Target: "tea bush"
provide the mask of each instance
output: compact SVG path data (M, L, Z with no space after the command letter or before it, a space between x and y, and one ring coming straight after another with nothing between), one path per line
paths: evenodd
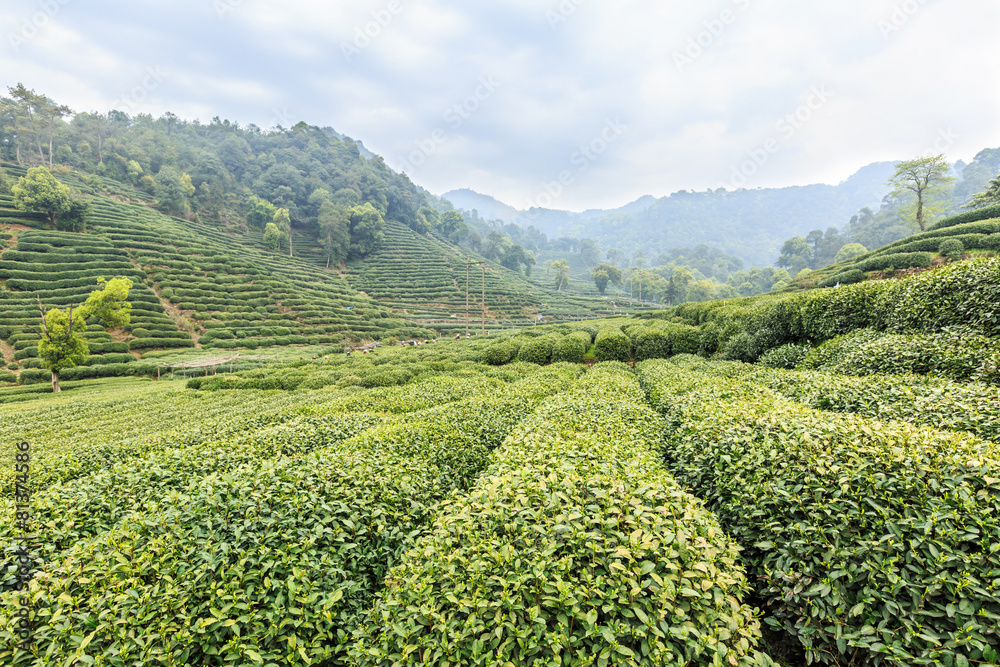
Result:
M646 405L633 375L622 365L599 365L564 395L548 401L509 436L469 495L445 502L432 530L420 539L388 575L385 591L380 595L351 655L359 665L694 664L768 665L771 660L754 650L759 638L759 623L741 599L748 588L733 545L698 501L683 491L656 462L656 444L662 422Z
M384 417L350 413L305 416L231 442L211 441L180 448L166 448L153 460L136 461L133 475L103 474L104 486L87 497L76 496L78 507L89 501L90 511L76 515L85 523L102 513L93 509L115 505L120 513L129 507L120 498L134 497L140 507L117 521L106 517L94 536L71 542L54 567L48 560L30 592L4 596L0 621L0 659L12 659L9 639L13 614L23 598L37 608L35 642L53 655L126 656L138 661L160 660L177 664L279 663L292 665L343 664L343 645L383 584L384 574L426 529L441 499L467 486L492 449L544 396L563 390L580 371L572 367L550 367L501 389L422 412L408 412L406 422L387 423ZM56 530L74 530L76 521L51 521ZM362 430L352 437L338 425L346 420ZM50 506L57 516L67 505L53 502ZM46 497L54 499L60 490L55 487ZM122 548L132 557L122 562Z
M549 363L552 359L554 345L562 337L551 334L529 339L520 348L518 355L518 360L541 365Z
M750 381L767 387L787 397L816 409L855 413L882 420L904 421L941 429L971 432L985 439L1000 443L1000 389L982 384L958 383L949 380L910 375L879 375L863 377L851 377L815 371L793 371L764 368L753 365L724 362L701 362L687 357L685 367L693 366L701 373Z
M611 361L628 362L631 358L631 342L619 327L609 326L600 329L595 340L594 355L597 361Z
M798 345L790 343L779 347L772 349L761 355L759 362L760 365L772 368L792 369L799 365L807 356L811 349L808 345Z
M744 548L745 561L770 614L769 621L797 637L811 660L834 664L885 662L892 665L996 663L1000 633L1000 452L997 445L972 436L813 410L753 384L703 375L677 361L645 361L637 367L638 376L652 403L668 419L663 452L669 469L681 483L696 490Z
M592 339L590 333L585 331L578 331L564 336L557 342L553 345L552 362L559 362L583 363L587 351L592 343Z

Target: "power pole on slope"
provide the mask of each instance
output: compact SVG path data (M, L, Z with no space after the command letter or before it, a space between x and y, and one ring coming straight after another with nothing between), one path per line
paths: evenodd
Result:
M486 261L475 262L467 259L466 266L466 335L469 336L470 302L470 267L474 264L480 265L482 269L482 315L481 313L482 325L481 330L483 335L485 335L486 303L485 302L485 285Z

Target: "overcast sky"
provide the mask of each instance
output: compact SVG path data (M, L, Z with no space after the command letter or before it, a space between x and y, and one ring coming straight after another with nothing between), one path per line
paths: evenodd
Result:
M541 203L572 210L619 206L647 193L660 197L681 189L760 187L841 181L864 164L933 152L968 161L982 148L1000 146L1000 49L996 48L1000 3L995 0L845 0L834 2L779 0L652 1L630 0L511 0L478 2L433 0L293 0L5 0L0 8L0 85L22 83L80 111L116 109L210 121L215 116L265 128L299 122L332 127L359 140L434 194L467 186L521 208Z

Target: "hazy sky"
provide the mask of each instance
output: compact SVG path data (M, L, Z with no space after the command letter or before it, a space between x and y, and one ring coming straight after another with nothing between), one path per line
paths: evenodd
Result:
M265 128L299 122L332 127L357 139L433 193L467 186L521 208L540 203L570 209L619 206L645 194L662 196L680 189L759 187L841 181L863 164L933 152L968 161L981 148L1000 146L1000 49L995 48L1000 6L996 0L845 0L834 2L779 0L656 1L622 0L516 0L469 2L434 0L287 1L243 0L5 0L0 8L0 85L24 84L80 111L118 109L159 115L167 111L208 122L215 116Z

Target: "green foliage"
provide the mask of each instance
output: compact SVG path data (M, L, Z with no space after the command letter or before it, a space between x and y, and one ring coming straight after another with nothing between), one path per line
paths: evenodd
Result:
M596 266L592 273L592 277L599 292L603 295L609 282L615 285L622 285L622 271L615 266L607 263L603 263Z
M273 222L277 209L273 204L254 195L249 195L245 206L247 210L245 217L246 223L250 228L258 230L264 230L267 224Z
M924 252L912 252L910 253L899 253L879 255L860 261L854 265L856 270L864 272L890 269L923 268L931 266L933 258L932 253Z
M46 312L43 319L43 334L38 346L38 355L44 367L56 374L63 369L75 366L83 362L89 353L86 340L80 333L86 330L85 316L80 309L72 310L51 309Z
M1000 204L993 205L945 218L928 227L928 231L944 229L972 222L991 219L1000 218Z
M518 360L541 365L548 364L552 359L555 343L562 338L557 335L545 335L527 340L520 348L518 354Z
M771 368L792 369L799 365L804 360L811 350L810 346L790 343L785 345L772 349L762 354L757 362L761 365Z
M920 157L897 164L895 173L890 177L888 184L892 189L891 195L896 198L913 198L912 213L914 220L921 231L926 231L927 222L938 209L938 200L946 194L948 186L956 179L948 175L951 168L942 154L936 156Z
M73 200L70 204L66 213L59 217L56 223L56 229L69 232L82 232L86 230L87 218L89 214L89 206L84 202Z
M516 358L525 340L519 337L517 337L493 343L483 351L483 359L484 363L497 366L509 363Z
M566 335L561 338L553 345L552 354L552 363L562 362L575 363L580 364L584 363L584 357L592 342L590 332L578 331Z
M991 358L1000 352L1000 341L980 335L974 330L952 328L942 332L931 334L886 334L847 349L837 360L817 367L821 370L852 375L869 375L875 373L913 373L937 375L961 381L986 379L986 366Z
M608 326L599 330L595 342L594 355L597 362L611 361L628 362L631 358L631 343L629 339L620 328L613 326Z
M50 222L56 223L61 216L71 211L73 201L69 188L55 179L46 167L29 168L25 176L21 177L12 188L14 204L18 210L41 213L48 217Z
M13 384L17 382L17 376L13 373L7 370L0 369L0 383L9 383Z
M968 208L979 209L990 207L994 207L1000 205L1000 176L991 180L986 190L976 194L970 202L966 205Z
M469 486L493 449L545 397L565 388L578 372L567 367L529 378L530 365L518 368L519 381L509 384L472 371L475 377L427 378L389 396L381 389L371 390L368 409L391 408L402 420L385 413L359 412L361 394L324 390L315 394L241 394L237 404L223 394L209 402L188 391L182 407L168 391L164 408L184 413L183 433L136 433L140 446L121 447L120 437L45 467L45 474L81 475L73 485L53 484L38 476L33 508L45 534L43 563L61 562L67 569L49 568L33 595L42 618L62 617L77 637L90 635L88 654L100 656L123 650L142 662L163 654L202 664L267 661L299 666L324 661L342 665L344 646L384 582L385 574L427 529L442 499ZM38 645L59 655L76 650L79 642L46 621L33 636ZM0 629L9 630L21 594L10 594L0 604ZM233 614L213 617L220 589L231 596ZM191 558L211 544L231 545L208 560ZM283 624L291 604L300 610L294 628ZM0 641L0 660L10 659L12 644ZM106 421L110 411L106 400L94 412ZM124 567L118 559L126 548L134 565ZM88 475L96 463L108 468L108 474ZM343 359L346 366L371 364L370 360ZM4 523L0 533L7 540L13 523ZM178 582L169 593L161 587L164 580ZM124 599L117 593L123 585L134 592ZM129 503L107 503L107 498L127 498ZM198 423L214 410L216 419ZM178 604L165 607L165 594ZM189 613L202 620L192 626ZM347 407L345 397L360 399ZM240 420L230 414L239 405ZM3 572L15 563L3 560ZM305 403L310 409L287 409Z
M727 530L741 544L748 570L760 583L757 591L769 609L768 622L798 637L810 660L833 664L885 662L894 665L931 664L935 661L988 662L994 659L1000 606L996 575L1000 560L1000 494L996 493L1000 455L996 445L968 436L853 416L818 412L748 383L706 376L678 362L647 361L636 369L653 405L667 417L666 451L669 470L688 488L696 488Z
M272 250L280 250L281 241L287 238L287 234L282 230L274 222L268 222L265 227L263 238L265 245Z
M991 441L1000 441L1000 414L994 409L1000 397L1000 388L974 383L959 383L943 379L909 375L874 375L863 377L849 377L825 372L780 370L756 365L716 362L698 364L690 360L685 363L702 373L749 381L770 388L786 397L816 409L855 413L882 420L902 421L944 430L969 432Z
M837 263L845 262L868 252L867 248L859 243L848 243L841 247L834 260Z
M821 288L834 287L838 285L846 285L860 282L865 279L865 271L858 269L850 269L838 273L822 281L817 286Z
M369 203L351 208L349 214L350 240L350 252L355 257L363 257L371 253L384 239L384 233L385 223L380 212Z
M950 238L941 242L939 249L939 253L953 261L960 261L965 250L964 245L960 239Z
M352 656L358 665L411 664L472 665L525 664L703 664L770 665L767 656L754 653L760 628L751 608L741 603L747 584L737 564L735 548L698 501L682 491L658 464L655 444L664 425L647 407L631 373L620 365L598 366L564 395L547 402L507 439L471 492L444 505L435 524L390 573Z

